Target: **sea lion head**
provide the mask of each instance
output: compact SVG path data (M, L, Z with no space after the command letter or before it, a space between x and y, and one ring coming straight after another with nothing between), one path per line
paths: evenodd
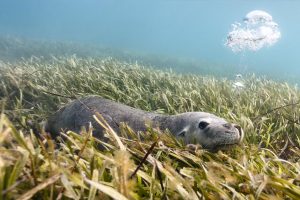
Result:
M221 118L209 113L201 112L190 112L176 115L176 122L175 126L178 131L176 134L178 137L182 137L186 144L200 144L203 148L211 150L226 149L231 146L240 143L244 137L244 133L241 127L238 125L227 122L225 119Z

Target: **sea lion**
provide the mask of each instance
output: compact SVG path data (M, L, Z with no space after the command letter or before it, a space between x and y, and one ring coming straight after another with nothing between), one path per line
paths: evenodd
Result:
M135 131L146 131L146 123L150 123L153 128L158 128L161 130L168 130L177 137L182 138L186 144L200 144L203 148L210 149L220 148L240 143L242 141L244 134L240 126L229 123L225 120L212 114L204 112L188 112L176 115L165 115L148 112L134 108L97 96L88 96L74 101L62 108L49 118L46 125L46 131L51 133L51 135L55 137L59 135L62 130L69 130L79 133L83 125L86 127L91 123L94 128L93 136L100 139L104 139L103 128L94 120L93 116L95 112L99 112L110 126L117 132L119 132L119 123L124 122Z

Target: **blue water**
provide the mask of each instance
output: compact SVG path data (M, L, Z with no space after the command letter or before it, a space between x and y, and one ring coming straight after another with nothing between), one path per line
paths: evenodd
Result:
M218 63L225 66L231 65L240 67L242 72L245 68L251 71L252 67L262 69L267 73L276 70L280 73L285 73L293 75L300 74L300 58L299 53L300 37L300 1L275 0L271 1L253 0L249 1L221 0L194 1L190 0L126 0L106 0L26 0L0 0L0 35L11 35L32 38L90 43L108 47L124 49L132 51L169 55L175 57L191 58L209 62ZM225 40L232 23L242 20L247 13L257 9L264 10L271 14L279 26L282 36L280 40L273 46L262 49L256 52L234 53L224 46Z

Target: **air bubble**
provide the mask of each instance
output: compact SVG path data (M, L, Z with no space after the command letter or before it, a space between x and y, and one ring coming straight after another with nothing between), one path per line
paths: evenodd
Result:
M248 13L245 17L242 23L236 23L232 24L232 30L228 33L227 38L225 45L230 48L234 52L239 52L248 50L252 51L256 51L266 46L270 46L276 43L280 39L281 35L278 25L275 21L274 23L272 16L268 13L264 11L259 10L255 10Z

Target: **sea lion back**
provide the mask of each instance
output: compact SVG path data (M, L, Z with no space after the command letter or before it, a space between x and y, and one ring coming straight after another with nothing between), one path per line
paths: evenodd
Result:
M59 110L53 115L49 119L46 126L46 131L51 133L55 138L59 135L61 131L65 131L70 130L75 132L79 132L83 126L87 128L91 122L94 129L94 136L99 138L103 138L103 128L94 120L93 116L97 112L103 116L106 121L115 131L119 131L119 123L122 122L128 123L129 126L135 130L145 130L145 122L152 117L150 113L137 109L97 96L89 96L84 98L78 99L70 103Z

